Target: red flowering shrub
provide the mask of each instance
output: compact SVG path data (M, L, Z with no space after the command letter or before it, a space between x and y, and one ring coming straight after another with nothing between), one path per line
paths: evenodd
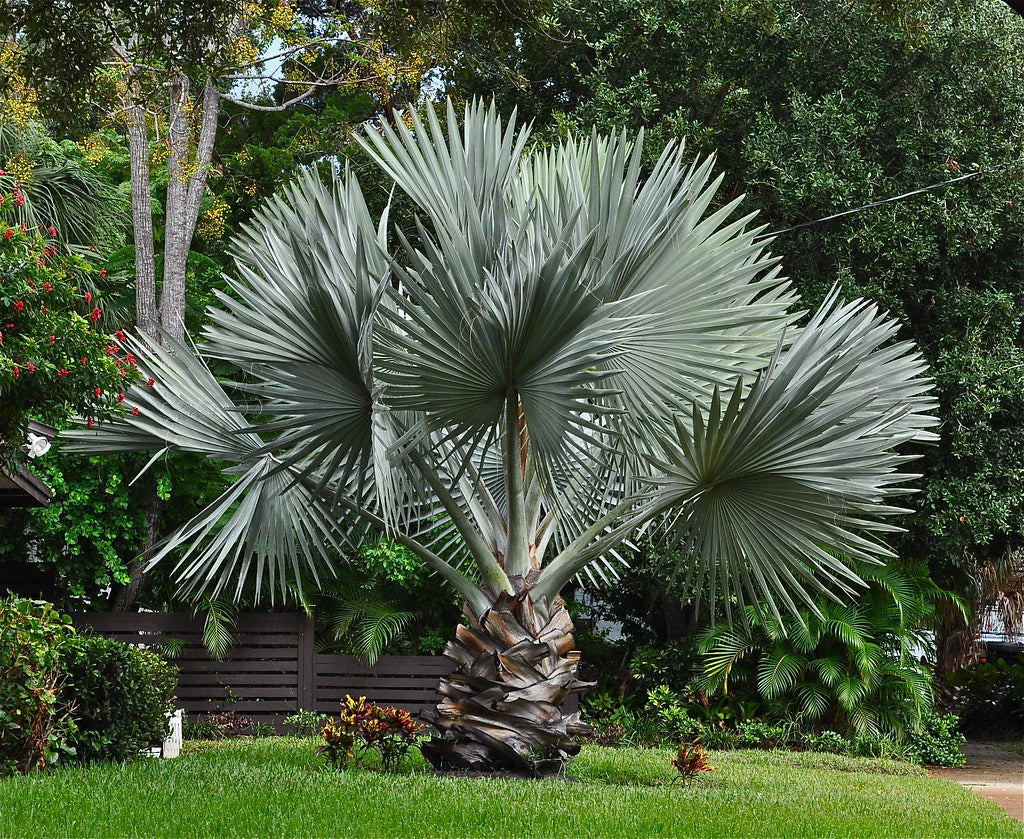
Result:
M24 440L27 416L58 425L79 414L93 421L108 418L122 411L123 394L138 376L134 363L127 361L120 349L102 330L102 309L91 305L91 294L80 292L79 285L92 269L83 259L58 254L51 240L6 219L0 203L0 349L0 456L8 457Z
M322 733L326 743L318 749L318 754L323 754L331 766L337 769L346 769L357 750L376 750L380 754L382 768L386 771L394 771L417 740L423 726L416 723L408 712L391 707L380 706L367 702L365 697L353 698L347 694L342 702L339 720L329 720Z

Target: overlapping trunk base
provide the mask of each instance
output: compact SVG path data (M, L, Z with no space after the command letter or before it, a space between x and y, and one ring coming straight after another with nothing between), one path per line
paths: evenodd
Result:
M441 680L439 690L443 697L431 721L443 733L422 746L423 754L435 768L478 771L505 771L537 778L556 774L581 749L576 738L591 732L578 713L562 713L566 699L593 686L576 678L576 663L565 656L573 647L572 622L560 597L549 606L546 600L532 601L526 588L514 596L502 594L474 627L458 626L455 641L448 643L444 654L458 662L455 672Z

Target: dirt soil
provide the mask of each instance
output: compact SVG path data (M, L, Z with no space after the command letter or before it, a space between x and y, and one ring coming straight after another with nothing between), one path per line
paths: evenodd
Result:
M973 741L965 743L963 750L968 762L965 766L956 768L929 768L928 775L958 782L980 796L996 803L1017 820L1024 822L1024 756L1003 749L994 743Z

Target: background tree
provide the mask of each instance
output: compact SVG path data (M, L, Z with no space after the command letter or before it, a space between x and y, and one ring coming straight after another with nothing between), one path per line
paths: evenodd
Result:
M802 330L793 326L793 296L746 218L727 223L736 205L706 214L716 192L710 161L689 166L679 145L669 145L646 182L640 176L642 147L621 136L567 141L553 149L528 151L528 133L473 105L461 130L451 109L444 128L433 114L366 133L363 149L417 206L416 244L400 233L392 256L387 217L371 217L356 178L348 174L329 187L308 177L267 205L235 247L240 279L212 315L205 352L252 372L248 423L204 364L187 353L138 348L157 386L134 390L129 400L141 413L102 430L75 434L80 450L179 448L227 461L238 482L176 534L172 544L187 543L178 574L192 589L239 593L247 584L287 586L359 524L385 529L461 594L468 620L445 650L460 666L442 685L436 725L446 734L424 750L437 765L549 772L578 750L579 722L559 709L567 695L582 688L568 659L572 625L559 592L577 573L608 579L625 538L667 513L710 589L763 598L791 610L814 593L851 589L860 580L824 546L862 560L888 554L876 537L896 508L884 504L906 481L895 446L932 437L924 365L907 344L889 344L897 326L864 302L841 304L831 296Z
M626 1L558 5L561 38L528 33L509 62L523 82L516 87L498 78L466 73L452 88L466 94L493 89L504 107L517 106L548 137L578 126L646 128L649 166L666 137L686 137L693 153L716 150L726 175L725 197L745 194L772 231L801 226L778 237L776 246L804 298L818 302L835 281L849 294L867 294L895 312L935 370L943 429L941 444L924 451L924 477L918 514L894 545L907 557L926 558L939 579L965 593L979 585L971 570L1017 557L1024 532L1024 427L1017 420L1024 408L1022 347L1024 183L1020 161L1024 121L1024 26L1003 2L829 3ZM971 635L954 610L939 648L944 670L973 654ZM985 173L936 190L822 223L817 219L973 173Z
M6 57L8 94L26 108L38 108L49 118L86 129L101 115L104 125L127 135L129 153L136 325L154 341L166 334L180 341L185 335L190 252L197 228L209 243L223 234L227 205L222 199L207 197L223 103L263 113L280 112L301 103L316 110L330 92L369 94L378 109L419 98L422 86L439 65L458 55L462 63L495 54L495 47L510 48L516 30L530 23L545 3L538 0L510 2L400 2L331 4L225 0L197 5L189 2L114 4L84 0L49 7L18 0L6 0L0 10L0 30L8 34ZM147 536L141 555L146 555L161 534L162 503L155 481L146 479ZM116 608L131 608L145 583L141 562L132 562L130 583L116 595ZM338 154L336 146L321 150L321 156ZM155 200L154 187L162 187L162 201Z

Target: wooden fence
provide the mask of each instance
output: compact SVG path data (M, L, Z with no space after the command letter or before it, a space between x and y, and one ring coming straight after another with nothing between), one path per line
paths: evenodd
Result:
M236 644L223 660L213 660L202 643L202 620L185 613L80 613L72 615L75 626L129 643L162 646L172 643L185 645L172 661L179 668L178 705L191 715L232 710L261 723L281 726L284 717L302 708L334 714L343 695L366 696L370 701L418 713L434 707L440 698L436 691L440 677L453 671L454 662L443 656L383 656L371 667L352 655L323 655L314 653L314 621L303 613L256 613L240 615L235 625ZM573 696L566 710L578 710L578 699Z

